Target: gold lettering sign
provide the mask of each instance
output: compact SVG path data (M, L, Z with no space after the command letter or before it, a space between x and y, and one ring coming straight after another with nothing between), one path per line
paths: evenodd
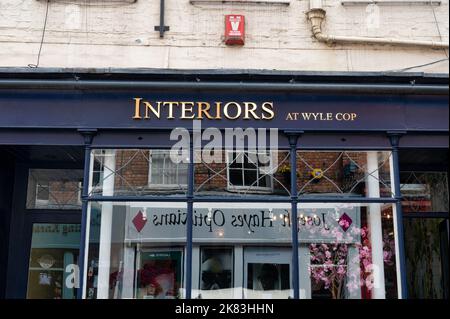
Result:
M272 120L275 116L274 106L273 102L265 102L261 103L249 102L241 102L229 101L225 102L217 101L212 103L203 101L146 101L141 97L134 98L133 113L132 119L137 120L168 119L173 119L177 118L185 120L205 119L212 120L222 120L220 119L236 120L241 118L245 120Z
M319 112L291 112L286 115L285 119L288 121L327 121L348 122L352 122L358 119L358 114L350 112L325 113Z

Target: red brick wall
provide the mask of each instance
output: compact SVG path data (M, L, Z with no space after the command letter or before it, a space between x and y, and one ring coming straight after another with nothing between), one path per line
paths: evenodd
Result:
M341 152L321 152L297 152L297 183L298 189L307 194L316 193L326 193L337 194L341 191L365 195L366 193L364 177L367 164L367 152L346 152L341 157ZM148 161L149 151L124 150L117 151L116 167L120 176L116 176L115 181L116 190L126 190L131 188L146 188L148 185L149 165ZM195 164L195 189L205 182L199 191L203 192L214 191L227 191L226 152L222 152L222 163L213 163L209 164L199 163ZM285 189L290 190L290 172L281 173L279 169L274 175L273 185L275 193L287 193ZM283 161L288 153L281 150L278 154L278 165L283 166L289 166L290 161L289 156ZM385 179L389 184L389 160L380 168L380 177ZM324 171L327 178L313 179L312 169L320 169ZM356 164L351 171L349 167L353 160ZM389 194L389 189L382 189L382 193ZM356 180L363 180L355 186ZM213 176L220 171L219 176Z

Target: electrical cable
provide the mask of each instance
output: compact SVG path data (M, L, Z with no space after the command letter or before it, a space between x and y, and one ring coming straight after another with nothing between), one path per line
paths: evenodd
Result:
M435 64L442 62L447 61L450 59L448 58L443 58L445 59L441 59L427 63L413 66L401 69L393 70L389 70L385 72L402 72L410 70L416 68L423 67Z
M38 68L39 66L42 48L43 46L45 35L47 23L49 8L49 6L50 0L47 0L45 17L44 22L43 30L42 31L42 35L40 43L39 51L38 53L37 60L36 64L28 64L28 67L33 68Z
M432 11L434 18L438 33L440 37L441 42L443 39L439 25L436 15L436 13L434 7L435 6L431 6ZM445 48L443 50L445 55L446 55L448 59L449 57L449 56Z

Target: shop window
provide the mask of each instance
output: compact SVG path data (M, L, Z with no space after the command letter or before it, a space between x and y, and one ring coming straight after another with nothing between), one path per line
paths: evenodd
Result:
M304 299L313 298L350 299L397 298L396 251L393 223L393 209L391 204L373 204L301 203L298 208L299 238L299 263L300 297ZM273 298L287 299L293 296L291 284L293 267L292 263L291 218L290 204L230 203L196 203L194 211L193 242L194 257L199 246L202 257L202 244L207 242L216 247L226 247L233 250L234 277L232 289L222 288L220 292L206 291L198 277L199 286L193 286L192 297L197 298L254 298L258 299ZM199 266L193 258L193 278L197 277ZM217 267L217 272L224 268L222 262Z
M291 284L293 275L291 229L291 207L289 203L205 203L195 203L193 215L192 298L262 298L293 298L293 292ZM163 299L184 298L186 231L187 208L185 203L167 202L100 202L92 202L90 214L91 219L88 249L88 267L86 275L86 298L117 298ZM298 234L300 293L301 298L369 299L374 298L397 298L396 262L396 249L393 225L393 204L301 203L298 208Z
M186 187L188 182L187 179L188 163L176 163L171 159L170 155L170 151L166 150L151 150L149 164L150 164L149 183L150 187L173 187L177 188L182 187Z
M82 188L83 170L57 169L30 169L29 173L27 199L27 209L58 209L62 210L69 209L81 210L81 200Z
M127 203L117 202L92 202L90 206L90 216L89 239L87 255L87 262L88 268L85 275L86 289L84 293L86 299L177 299L184 298L184 278L186 231L186 205L174 203L147 203L131 202Z
M328 209L316 210L314 214L308 214L309 209L300 209L301 238L309 238L300 245L300 261L300 268L308 268L309 284L301 284L304 288L304 293L312 299L350 299L397 298L396 251L391 204L373 204L369 205L349 204L334 204L333 212ZM322 220L322 230L317 230L318 220ZM380 222L381 227L375 225Z
M221 274L222 278L227 278L228 274L232 275L232 280L226 280L222 288L217 291L209 290L202 286L202 273L198 269L203 269L203 265L196 263L197 258L193 257L193 298L259 299L287 299L293 297L292 283L292 249L291 232L289 224L290 203L267 204L259 203L228 203L195 203L194 208L193 243L193 256L200 255L199 260L203 260L206 251L210 252L210 256L214 258L214 249L218 252L220 263L214 262L218 273L220 269L225 270ZM206 243L212 248L204 248Z
M403 222L404 223L405 245L406 270L408 294L408 298L419 299L444 299L448 297L449 286L448 277L448 253L449 255L448 242L449 235L448 228L448 219L438 218L405 218Z

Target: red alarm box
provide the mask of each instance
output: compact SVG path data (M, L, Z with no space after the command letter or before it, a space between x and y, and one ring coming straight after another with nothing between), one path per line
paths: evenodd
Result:
M225 45L245 45L245 17L242 15L225 15Z

